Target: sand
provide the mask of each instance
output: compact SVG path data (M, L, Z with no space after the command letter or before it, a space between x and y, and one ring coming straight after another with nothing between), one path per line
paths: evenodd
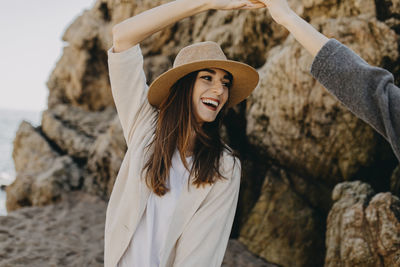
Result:
M74 192L66 196L64 200L57 204L41 207L29 207L8 213L8 216L0 216L0 267L15 266L28 266L32 267L39 266L103 266L104 227L106 207L106 203L97 197L80 192Z

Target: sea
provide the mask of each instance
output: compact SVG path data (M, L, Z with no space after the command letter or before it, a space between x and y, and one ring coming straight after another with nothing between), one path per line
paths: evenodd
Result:
M15 169L13 159L12 160L13 143L16 133L20 124L23 120L28 121L31 125L35 127L40 125L41 119L42 111L28 110L16 110L0 108L0 185L8 185L12 183L15 179ZM7 215L7 211L5 206L6 198L6 192L0 188L0 216Z

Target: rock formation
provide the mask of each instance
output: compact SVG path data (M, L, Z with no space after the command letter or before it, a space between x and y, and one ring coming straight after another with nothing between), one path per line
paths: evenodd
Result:
M356 181L338 184L333 191L333 199L335 202L329 214L327 221L327 234L326 238L327 252L325 266L361 266L365 267L372 266L400 266L400 199L390 193L379 193L374 196L374 192L371 187L367 184Z
M320 213L308 203L292 188L293 180L300 178L278 167L273 167L268 170L261 192L261 195L251 212L248 220L241 230L239 240L250 249L249 250L265 259L283 266L316 266L323 262L324 255L323 240L319 237L320 233L324 231L324 220Z
M40 129L36 129L26 122L22 122L20 125L13 143L14 147L13 154L17 176L14 182L6 188L7 194L7 210L11 211L26 206L40 206L50 204L60 199L64 193L79 187L82 181L81 170L73 159L67 155L62 155L56 150L51 145L40 132Z
M247 250L245 246L235 239L231 239L228 243L227 250L223 262L221 266L224 267L235 267L239 266L254 267L278 267L278 265L273 264L266 262L260 258L258 258L253 255Z
M158 75L170 67L179 49L193 42L211 40L219 43L229 58L247 63L257 68L261 79L259 85L249 99L230 110L224 122L224 135L229 145L241 154L243 170L240 196L232 236L238 239L230 242L224 263L239 266L268 266L266 261L282 266L315 266L354 265L389 266L396 261L399 229L399 202L394 195L399 195L399 170L393 171L398 163L385 140L369 126L354 116L312 78L309 72L312 58L283 27L276 24L265 10L249 11L209 11L184 20L146 39L141 45L145 60L144 67L149 83ZM49 89L48 108L43 114L41 127L35 128L25 122L21 124L15 139L13 156L17 173L16 181L7 188L7 209L11 211L27 206L41 206L58 203L61 209L68 209L61 204L77 191L84 191L107 201L126 150L126 146L110 90L107 67L107 51L112 45L111 29L113 25L133 15L168 1L97 0L92 9L85 12L70 25L62 38L68 44L47 82ZM396 0L339 0L288 0L295 11L329 37L335 38L352 48L371 64L384 67L394 73L396 81L400 81L399 49L400 21L400 2ZM237 259L236 252L244 246L250 250ZM94 256L95 262L83 262L94 266L102 260ZM259 261L247 258L252 253L259 257ZM360 179L359 183L341 183Z

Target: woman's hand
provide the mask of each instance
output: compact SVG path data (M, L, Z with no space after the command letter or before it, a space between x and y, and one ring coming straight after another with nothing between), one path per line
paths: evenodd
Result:
M266 6L271 15L275 22L279 24L284 25L294 16L292 15L296 15L292 9L288 6L287 0L258 0L258 1Z
M253 9L264 8L265 4L260 1L256 0L206 0L208 5L208 9L225 10L246 9Z
M304 48L310 52L312 56L315 56L322 47L329 39L325 36L319 32L311 25L295 13L289 6L286 0L257 0L266 6L272 17L277 23L285 27L289 32L293 34L296 39Z

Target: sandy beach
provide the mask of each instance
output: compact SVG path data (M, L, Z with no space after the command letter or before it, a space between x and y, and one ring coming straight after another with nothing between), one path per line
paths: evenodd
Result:
M0 216L0 267L20 267L24 266L39 267L50 266L54 267L59 266L103 266L103 238L106 203L97 197L80 192L72 192L59 203L42 207L27 207L9 213L8 216Z

